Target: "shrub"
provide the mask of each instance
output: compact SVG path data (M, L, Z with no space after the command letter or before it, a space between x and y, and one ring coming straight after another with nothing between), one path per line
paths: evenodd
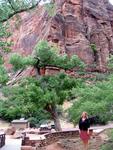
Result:
M97 51L97 49L95 44L91 44L91 48L95 54Z
M8 75L6 70L3 65L0 65L0 84L6 84L6 83L8 80Z
M108 68L112 70L113 68L113 55L110 55L108 61Z
M82 88L74 89L72 91L72 95L75 95L76 99L72 107L70 108L69 113L70 120L75 124L79 122L78 121L80 117L82 112L84 111L88 112L89 115L96 115L100 117L99 123L104 124L111 120L113 120L113 91L113 77L110 78L109 77L107 81L97 82L95 84L87 85Z
M100 149L101 150L113 150L113 130L110 130L108 133L109 140L103 145L102 146Z
M56 14L56 7L54 3L48 3L46 4L45 5L45 9L48 13L49 16L52 17Z
M77 124L83 111L84 111L88 112L89 116L95 116L93 115L99 116L99 122L96 123L103 124L104 124L108 121L113 119L113 116L112 118L110 111L109 113L107 109L108 105L105 101L104 103L104 101L96 103L96 102L89 101L85 101L80 103L75 102L73 106L70 110L70 113L71 119L75 125L76 124ZM105 114L106 111L106 116Z

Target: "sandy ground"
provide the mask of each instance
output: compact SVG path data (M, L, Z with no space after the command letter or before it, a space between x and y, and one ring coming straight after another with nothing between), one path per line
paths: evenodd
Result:
M59 142L55 143L52 144L44 148L44 150L83 150L84 148L82 143L80 139L74 138L76 139L68 139L60 140ZM99 150L101 143L102 145L102 139L101 141L100 137L96 137L94 138L89 141L89 150Z
M10 123L7 122L0 119L0 128L5 128L9 127Z

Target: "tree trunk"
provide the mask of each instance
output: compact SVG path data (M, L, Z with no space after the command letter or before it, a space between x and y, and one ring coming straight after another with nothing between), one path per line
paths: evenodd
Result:
M52 112L52 117L54 121L55 127L55 128L57 131L61 131L62 130L61 127L60 122L56 108L56 106L54 105L51 106L51 112L52 110L51 114Z

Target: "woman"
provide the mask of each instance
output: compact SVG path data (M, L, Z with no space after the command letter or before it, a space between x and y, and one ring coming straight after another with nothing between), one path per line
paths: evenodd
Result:
M90 128L90 121L89 121L87 112L83 112L80 119L79 124L80 133L80 137L83 142L85 150L88 150L88 140L90 139L90 135L89 134L88 128Z

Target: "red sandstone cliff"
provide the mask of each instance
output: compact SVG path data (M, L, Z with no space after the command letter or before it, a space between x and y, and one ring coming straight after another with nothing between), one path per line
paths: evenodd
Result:
M49 17L46 11L42 8L37 8L20 14L19 13L17 17L15 16L10 20L12 36L8 40L12 40L14 44L12 47L12 52L18 52L24 55L31 54L36 43L41 39L46 39L50 42L52 42L60 48L61 53L66 53L70 55L77 54L91 69L96 63L96 69L101 71L105 71L107 61L109 54L113 52L113 6L108 3L108 0L54 0L56 4L56 15L53 17ZM91 50L91 44L96 44L96 51ZM10 55L6 56L6 60Z

